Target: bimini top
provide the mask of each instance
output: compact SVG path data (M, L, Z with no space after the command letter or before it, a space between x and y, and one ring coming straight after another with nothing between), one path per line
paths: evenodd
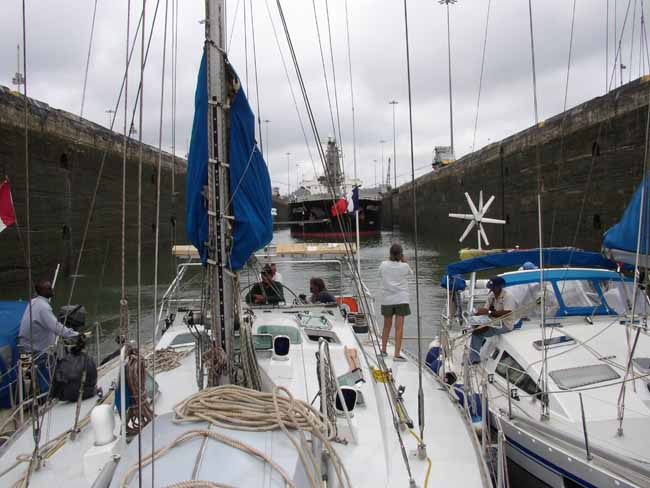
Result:
M639 267L650 267L650 240L648 236L648 231L650 220L650 179L645 177L634 194L620 221L605 232L602 246L605 254L615 260L634 265L636 261L637 244L640 252ZM639 225L642 210L643 225ZM639 234L640 226L642 232Z
M539 266L539 249L530 249L528 250L514 250L506 252L481 256L448 264L446 276L453 276L494 269L522 266L527 261ZM617 264L598 253L585 251L569 247L562 248L548 248L543 250L544 267L549 266L559 266L592 267L616 270Z
M587 280L610 281L623 281L621 275L614 271L605 269L571 268L557 268L553 269L544 269L544 280L549 282L556 281ZM540 270L529 270L527 271L521 271L510 273L505 273L500 275L505 281L505 287L516 285L534 283L539 283L540 279Z

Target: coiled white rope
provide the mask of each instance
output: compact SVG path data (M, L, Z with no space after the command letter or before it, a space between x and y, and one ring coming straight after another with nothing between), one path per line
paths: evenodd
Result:
M276 386L271 393L257 391L233 385L224 385L203 390L189 397L175 407L176 423L184 423L204 421L216 426L229 429L244 431L266 432L280 429L284 432L297 451L309 480L309 487L318 488L325 473L321 473L321 458L312 452L313 443L308 442L304 432L307 432L320 441L330 460L340 486L349 487L351 483L347 472L331 443L334 430L328 419L323 417L321 413L306 402L294 398L286 388ZM242 442L211 430L199 429L189 431L176 438L172 443L143 458L142 462L143 466L162 456L173 448L197 437L210 438L256 456L270 464L284 479L287 486L296 486L280 466L262 452ZM223 486L206 481L201 484L190 485L182 483L200 483L187 481L171 486L180 488L198 486L204 487ZM136 463L127 471L122 479L121 487L128 486L128 480L139 469ZM299 442L288 430L298 431Z

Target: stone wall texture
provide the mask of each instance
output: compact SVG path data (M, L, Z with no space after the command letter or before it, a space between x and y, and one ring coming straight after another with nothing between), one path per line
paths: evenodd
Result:
M72 273L79 253L83 233L101 167L103 171L97 188L95 210L90 221L81 270L98 255L103 256L107 250L118 257L121 244L123 137L87 120L31 99L28 103L28 139L29 183L31 214L31 246L33 277L49 273L60 263L64 273ZM0 284L26 281L25 245L27 236L26 219L25 124L24 97L0 86L0 177L6 175L11 183L18 224L0 233ZM157 175L158 153L156 148L145 145L143 149L142 186L142 228L143 252L150 256L154 247L156 204L156 179L161 177L160 224L160 242L161 256L169 256L173 241L185 242L184 207L186 160L163 153L161 175ZM130 255L136 250L138 225L137 216L139 143L132 139L128 146L126 169L126 245Z
M452 164L418 178L413 185L408 183L383 199L384 224L388 229L399 219L400 231L413 231L412 191L415 186L419 233L419 238L443 245L454 245L468 223L449 218L448 213L470 213L464 195L466 191L476 203L481 189L486 201L492 194L496 197L487 216L507 220L507 225L485 225L491 247L536 247L538 243L538 183L541 183L543 241L545 246L575 245L584 249L599 250L604 231L618 221L641 178L646 145L650 83L648 78L641 78L544 121L539 124L465 156ZM476 247L476 235L473 231L462 246Z

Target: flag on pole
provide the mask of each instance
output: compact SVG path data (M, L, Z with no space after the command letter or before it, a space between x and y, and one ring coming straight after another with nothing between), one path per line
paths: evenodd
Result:
M11 188L8 180L4 180L0 185L0 233L7 227L15 223L16 218L11 195Z

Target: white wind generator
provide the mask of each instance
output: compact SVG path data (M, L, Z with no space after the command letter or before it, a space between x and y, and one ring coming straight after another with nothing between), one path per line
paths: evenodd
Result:
M459 239L459 243L463 241L475 226L477 230L477 237L478 251L482 250L482 240L486 246L490 245L482 223L501 224L506 224L504 220L484 217L496 197L493 194L484 205L483 203L483 193L481 189L479 195L479 205L477 209L473 201L467 191L464 195L470 207L472 214L462 214L450 213L448 217L461 219L470 221L466 229Z
M495 199L494 194L489 198L487 202L483 203L483 193L481 189L479 196L479 201L478 210L467 191L464 194L472 213L470 214L464 214L450 213L448 217L471 221L459 239L459 242L463 242L473 228L476 228L477 236L477 250L482 252L482 242L484 242L486 247L490 245L485 231L483 227L483 223L498 224L506 224L505 220L484 217ZM476 277L476 273L472 273L471 277L470 294L470 304L469 309L472 310L473 306Z

